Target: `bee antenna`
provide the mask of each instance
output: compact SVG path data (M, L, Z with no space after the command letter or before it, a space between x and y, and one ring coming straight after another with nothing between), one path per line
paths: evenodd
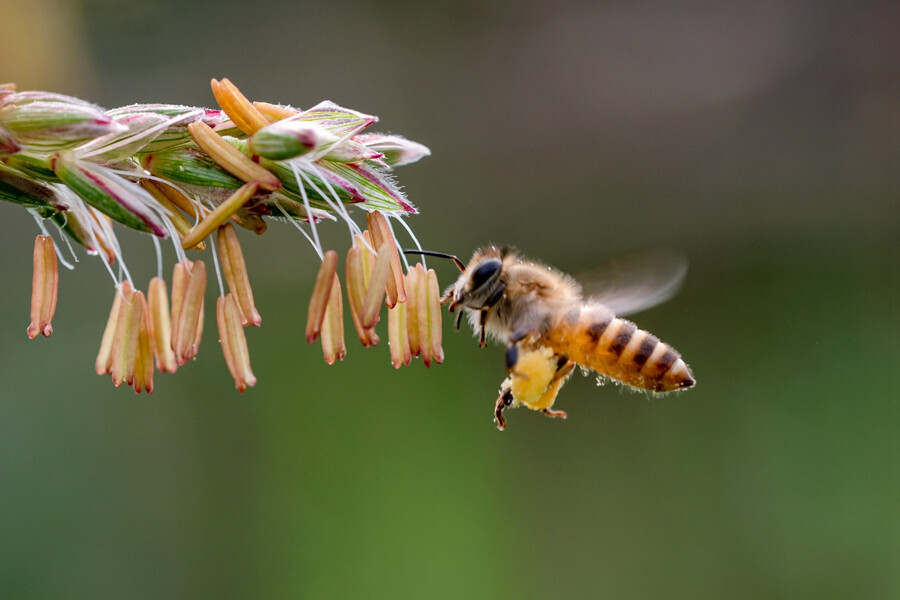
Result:
M405 254L416 254L437 257L450 259L454 262L461 272L464 272L466 267L457 256L447 253L415 249L404 249L401 251Z

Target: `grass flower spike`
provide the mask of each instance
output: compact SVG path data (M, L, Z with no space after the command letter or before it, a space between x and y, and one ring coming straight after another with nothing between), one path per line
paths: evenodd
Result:
M433 272L414 265L406 275L392 225L418 212L395 181L394 168L415 162L431 152L424 146L398 135L367 132L378 118L325 100L306 109L248 99L228 78L210 81L217 108L146 103L108 110L73 97L45 92L18 91L13 84L0 84L0 199L26 209L37 223L29 337L50 336L57 295L59 264L73 268L61 251L72 241L98 257L114 283L113 301L94 366L97 373L111 375L114 385L125 383L138 392L155 390L154 371L173 373L197 356L203 331L208 268L213 270L219 289L215 316L226 365L240 392L256 384L243 327L262 323L235 226L263 235L272 222L286 222L300 231L321 260L308 311L305 334L309 342L321 341L324 360L332 365L346 356L341 276L355 327L363 346L377 346L381 307L387 305L392 365L409 364L412 356L423 356L423 363L440 362L440 320ZM116 233L123 226L148 236L157 255L157 270L145 292L136 288ZM338 269L338 251L322 249L318 228L333 223L346 225L351 242L344 271ZM169 300L163 268L167 258L172 270ZM213 260L188 258L187 251L211 255ZM54 228L66 245L53 240Z

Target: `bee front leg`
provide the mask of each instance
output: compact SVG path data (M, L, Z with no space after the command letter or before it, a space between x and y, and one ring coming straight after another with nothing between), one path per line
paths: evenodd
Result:
M480 337L479 346L483 348L486 344L486 332L487 310L482 309L480 313Z

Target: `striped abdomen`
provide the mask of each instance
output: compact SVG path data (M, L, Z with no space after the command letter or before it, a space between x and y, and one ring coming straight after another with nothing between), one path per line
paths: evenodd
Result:
M577 318L560 324L545 337L555 353L566 355L576 363L628 385L656 392L665 392L688 388L694 385L695 381L689 368L673 348L648 332L640 329L632 322L616 317L603 305L588 305L583 307Z

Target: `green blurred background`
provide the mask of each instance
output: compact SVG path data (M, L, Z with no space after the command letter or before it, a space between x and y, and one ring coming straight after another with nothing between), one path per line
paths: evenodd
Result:
M108 107L135 102L212 103L208 79L228 75L250 97L307 107L325 98L382 117L376 130L397 132L430 146L433 156L399 171L401 183L423 213L409 220L426 247L466 255L485 241L509 243L566 271L577 272L613 254L664 243L689 255L692 267L680 296L634 319L682 351L700 383L688 393L651 400L575 376L557 401L570 417L563 423L523 410L510 413L507 431L496 431L490 415L503 372L503 353L445 325L445 365L391 369L386 345L365 352L350 335L347 360L329 368L303 339L305 309L317 266L312 252L295 230L275 225L264 238L242 237L264 327L248 332L258 387L237 395L211 334L196 361L172 376L158 376L154 395L138 397L93 374L93 361L113 293L107 273L95 259L62 274L53 338L27 341L31 246L36 230L25 211L4 204L0 250L6 261L0 319L0 594L5 598L897 598L898 593L898 373L900 217L897 8L889 3L782 0L747 2L446 2L157 2L0 0L0 80L80 96ZM129 265L138 280L148 280L156 268L148 240L123 233ZM324 234L329 244L343 250L347 235L336 225ZM452 264L438 264L442 285L456 277Z

